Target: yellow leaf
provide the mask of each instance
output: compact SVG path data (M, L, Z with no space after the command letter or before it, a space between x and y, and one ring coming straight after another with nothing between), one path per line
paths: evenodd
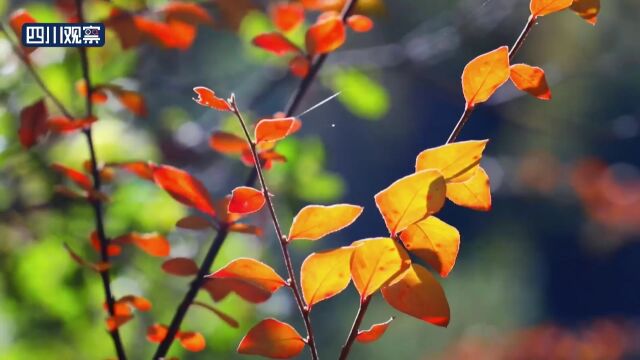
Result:
M414 254L426 262L433 268L440 273L441 276L446 277L452 269L456 261L459 249L460 241L460 234L456 228L435 217L431 216L426 219L412 225L402 232L400 237L407 250Z
M347 204L338 204L330 206L312 205L304 207L295 217L289 233L288 241L302 239L317 240L331 233L338 231L351 224L359 217L363 210L363 207Z
M489 140L473 140L471 141L456 142L425 150L418 155L416 161L416 171L420 171L430 169L435 169L441 172L447 181L463 181L469 178L473 175L473 171L479 164L484 150Z
M487 101L499 87L503 85L509 78L509 54L507 45L477 57L472 60L465 66L462 76L462 81L463 93L468 107L472 107L476 104Z
M436 170L423 170L398 180L385 189L375 195L375 202L380 212L391 235L395 235L414 223L440 210L444 204L446 188L445 181L440 172Z
M301 284L303 297L310 311L316 303L334 296L344 290L348 285L350 281L350 261L354 249L351 247L343 247L336 249L317 253L313 253L306 258L301 267Z
M486 172L479 166L475 171L474 175L469 179L463 182L452 182L447 184L446 195L448 199L458 205L481 211L490 211L492 203L489 178Z
M372 238L358 241L351 244L356 247L351 258L351 276L355 286L363 299L372 294L403 271L410 263L410 259L404 250L397 242L390 238Z

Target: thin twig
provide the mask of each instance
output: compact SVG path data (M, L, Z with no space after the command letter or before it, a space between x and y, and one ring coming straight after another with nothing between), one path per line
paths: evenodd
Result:
M288 249L288 239L284 234L278 220L274 205L263 174L262 164L257 151L256 144L252 139L247 126L239 109L235 98L232 94L231 99L231 106L241 126L247 141L250 147L250 151L252 155L264 198L265 198L267 207L269 211L274 228L277 235L288 274L289 278L287 285L291 288L299 310L304 322L307 332L307 343L310 349L312 359L317 360L318 358L317 349L311 323L308 309L305 305L297 284L296 275Z
M359 328L370 303L372 296L369 296L362 300L348 336L346 341L342 348L340 353L339 360L346 360L348 356L351 349L353 343L358 333Z
M479 105L467 105L464 110L453 130L449 136L446 143L448 144L456 141L462 130L471 117L475 109ZM514 44L509 51L509 58L510 62L514 59L516 55L519 51L524 43L524 42L536 23L537 18L533 16L530 16L525 26Z

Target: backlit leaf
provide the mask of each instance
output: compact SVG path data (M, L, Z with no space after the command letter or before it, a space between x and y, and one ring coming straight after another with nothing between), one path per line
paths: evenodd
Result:
M288 237L289 241L301 239L313 240L317 240L332 233L336 232L350 225L359 217L363 210L363 208L359 206L347 204L338 204L330 206L312 205L304 207L295 217L291 226Z
M444 203L446 190L445 181L441 173L436 170L423 170L407 176L398 180L385 189L375 195L375 202L391 235L395 235L405 229L410 225L440 210Z
M262 191L250 187L242 186L234 189L228 206L228 210L230 213L243 214L250 214L259 211L265 204L266 200Z
M231 279L240 280L248 284L273 293L286 284L284 280L269 266L257 260L249 258L239 258L231 262L222 268L207 276L208 278L221 279Z
M479 166L480 161L488 140L471 140L451 143L422 151L416 158L416 171L420 171L430 169L434 169L440 171L447 181L463 181L468 179L474 174L474 170Z
M371 295L404 270L410 263L410 259L404 250L397 242L390 238L373 238L358 241L352 244L355 248L351 260L351 276L355 286L363 299Z
M468 107L487 101L499 87L503 85L509 78L510 73L509 68L509 56L508 47L504 46L497 49L479 56L470 61L464 68L462 76L462 85L464 97Z
M147 312L151 310L152 306L151 302L147 299L141 296L130 295L126 295L117 300L116 304L126 304L132 306L138 310L143 312Z
M215 211L208 192L202 183L197 179L185 171L168 165L158 165L152 164L151 167L155 183L169 193L176 200L186 205L199 210L215 218Z
M394 308L404 313L435 325L446 327L449 323L450 317L450 309L442 287L426 268L416 264L413 264L401 275L394 281L382 289L382 293L385 300Z
M451 182L447 184L446 195L448 199L458 205L481 211L490 211L492 203L489 178L486 172L480 166L474 171L474 175L470 178L462 182Z
M372 325L370 329L364 330L359 330L355 340L362 343L368 343L373 342L377 340L384 335L390 324L394 319L392 316L387 322Z
M344 24L339 16L335 16L319 22L311 26L307 31L305 40L307 52L312 55L325 54L335 50L344 44L346 37L346 33Z
M9 18L9 24L18 39L22 39L22 28L25 23L36 23L37 21L24 9L18 9L11 14ZM38 47L21 47L25 54L29 54L36 50Z
M348 17L346 22L349 27L356 32L367 32L372 29L374 25L373 21L369 17L362 15L353 15Z
M533 17L543 16L569 8L572 4L574 0L531 0L530 5L530 10Z
M232 292L236 294L248 302L258 304L266 301L271 297L272 293L269 291L252 283L237 279L231 278L207 278L202 287L203 289L208 292L212 299L217 302L225 298Z
M510 69L510 77L516 88L526 92L542 100L551 100L551 92L547 83L544 71L541 68L530 66L526 64L513 64Z
M205 339L201 333L197 332L190 331L184 332L180 331L176 336L183 348L189 351L194 352L198 352L202 351L206 347L206 343Z
M304 20L304 8L299 3L291 2L278 2L271 7L271 17L275 25L280 31L287 32L294 30L300 26Z
M134 114L141 117L146 117L148 113L145 100L141 93L135 91L127 90L122 89L114 93L120 101L124 107Z
M190 276L194 275L198 273L199 269L198 265L190 258L179 257L167 260L161 265L162 270L169 274L179 276Z
M310 64L309 60L306 56L302 55L297 55L291 59L289 63L289 69L291 73L300 78L306 77L310 69Z
M278 56L281 56L290 53L300 53L302 52L300 48L289 40L283 35L279 33L274 32L257 35L252 41L253 45Z
M110 166L114 166L133 174L145 180L154 182L152 163L139 161L137 162L130 162L113 164L109 164Z
M600 11L600 0L574 0L570 8L575 12L581 17L588 22L594 26L597 22L597 17Z
M93 231L90 235L90 240L91 246L97 251L95 252L101 253L101 248L102 248L98 235L96 231ZM119 256L122 251L122 249L120 245L114 244L110 242L108 243L107 250L108 256Z
M298 332L290 325L271 318L262 321L253 327L245 336L241 341L236 352L243 354L258 355L271 358L280 359L286 359L299 355L305 346L305 342Z
M212 312L216 315L222 320L229 325L234 328L238 328L239 327L239 323L233 318L225 313L214 307L205 303L198 301L194 301L193 304L204 308Z
M302 293L309 310L317 303L326 299L333 297L343 291L348 285L350 281L350 266L351 256L354 249L351 247L343 247L337 249L310 254L304 261L301 267L301 275L300 273Z
M301 121L292 117L287 118L277 119L263 119L258 122L255 128L255 139L256 143L260 143L270 141L278 141L298 131L301 127Z
M48 112L44 100L40 100L22 109L20 113L20 126L18 131L19 139L23 147L28 149L35 145L41 137L47 134L48 130L47 122Z
M233 134L221 131L215 131L209 139L209 144L212 149L221 153L228 154L241 154L245 151L249 150L249 146L246 139L240 137Z
M163 341L166 336L168 332L168 330L167 326L160 324L153 324L147 328L147 340L153 343L159 343Z
M97 118L91 117L80 119L71 119L64 117L60 116L58 117L54 117L47 120L47 125L50 130L56 133L63 134L68 134L76 132L82 130L90 128L93 123L97 121Z
M115 244L132 244L150 255L160 257L168 256L170 252L170 245L168 240L162 235L155 233L144 233L146 234L132 232L132 233L120 236L111 241Z
M109 316L106 320L106 325L107 329L109 332L113 332L126 323L133 319L133 315L118 315L114 316Z
M401 233L400 237L406 249L426 262L434 269L439 272L441 276L446 277L452 269L455 264L459 249L460 241L460 234L456 228L448 224L433 216L431 216L410 226Z
M52 164L51 166L52 170L62 175L72 181L85 190L90 191L93 187L93 183L91 179L85 174L79 171L65 166L60 164Z
M228 102L225 100L216 96L214 91L208 88L200 86L193 89L198 95L198 98L193 98L194 101L203 106L205 106L221 111L232 111L232 109Z

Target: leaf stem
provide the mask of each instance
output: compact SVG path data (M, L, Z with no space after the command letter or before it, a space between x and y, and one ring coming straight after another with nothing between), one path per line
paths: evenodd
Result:
M531 15L513 46L509 49L509 61L511 62L522 47L528 35L535 25L538 17ZM475 109L479 105L471 105L467 104L464 110L454 128L448 138L446 144L448 144L456 141L460 134L463 128L470 119Z
M342 348L339 358L339 360L346 360L349 354L353 343L358 333L358 330L364 318L366 312L370 303L372 296L369 296L362 300L348 336L346 341Z
M247 141L249 144L255 167L262 190L271 218L278 239L289 278L288 285L291 288L299 310L307 331L308 338L307 343L310 349L312 359L317 360L318 358L317 349L311 323L308 309L305 305L298 286L294 269L288 247L289 242L287 238L284 234L278 220L274 205L272 200L265 180L261 161L257 151L256 144L252 139L245 121L239 109L234 95L232 95L230 100L233 111L239 121Z

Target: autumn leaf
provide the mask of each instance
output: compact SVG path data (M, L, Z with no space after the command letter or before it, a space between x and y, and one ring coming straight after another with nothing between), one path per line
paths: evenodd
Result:
M530 5L530 9L532 16L536 17L543 16L569 8L572 4L574 0L531 0Z
M510 77L516 88L526 92L541 100L551 100L551 92L547 83L544 71L541 68L530 66L526 64L515 64L510 67Z
M189 24L196 25L200 24L211 25L213 24L213 20L211 16L204 7L203 8L200 4L180 1L171 1L164 6L161 10L164 14L167 22L177 21Z
M446 191L445 180L439 171L435 170L423 170L400 179L375 195L375 202L391 235L395 235L405 229L410 225L440 210L444 204Z
M78 131L87 129L91 127L91 125L97 121L97 117L91 117L79 119L68 119L70 118L59 116L61 117L54 117L47 120L47 125L50 130L56 133L63 134L69 134L74 133Z
M179 331L176 335L176 337L179 341L182 347L191 352L198 352L202 351L206 347L206 343L205 339L201 333L197 332L189 331L185 332Z
M160 324L153 324L147 328L147 334L146 336L147 340L153 343L161 343L164 339L166 336L168 332L168 330L167 326Z
M366 32L371 31L374 25L373 21L369 17L362 15L352 15L347 18L346 23L353 31L358 32Z
M93 231L90 235L90 243L92 247L97 251L95 252L101 253L102 246L100 240L96 231ZM110 241L107 247L107 252L108 256L116 256L120 255L122 251L122 247L120 245L114 244Z
M22 39L22 28L24 24L29 23L37 23L36 19L31 16L29 12L24 9L18 9L11 14L9 18L9 24L14 33L18 39ZM37 47L27 47L21 46L22 50L27 56L37 49Z
M442 288L435 278L431 275L427 269L417 264L413 264L401 275L394 281L382 289L382 293L385 300L393 307L402 312L432 324L445 327L449 324L450 316L450 311L448 303Z
M287 118L277 119L263 119L258 122L255 128L255 139L256 143L260 143L280 140L298 131L301 127L301 121L292 117Z
M317 303L332 297L343 291L348 285L350 281L350 266L351 256L354 249L351 247L341 247L341 248L310 254L304 261L301 267L301 272L300 277L303 297L309 310Z
M597 17L600 11L600 0L574 0L570 8L575 12L581 17L588 22L594 26L597 22Z
M165 261L161 266L162 270L169 274L177 276L190 276L198 274L199 269L198 265L192 259L188 258L181 257L177 257Z
M109 164L109 166L113 166L121 169L137 176L142 179L154 182L153 169L153 164L148 162L138 161L133 161L135 162L115 163Z
M196 215L190 215L192 216L187 216L177 221L176 226L183 229L196 230L206 230L211 229L215 226L207 219Z
M81 257L81 256L71 249L69 245L65 243L64 245L65 249L73 261L80 265L88 268L96 272L102 272L107 270L110 268L110 264L105 262L93 263L87 261Z
M125 295L116 301L116 304L126 304L133 307L138 310L143 312L147 312L151 310L152 306L151 302L147 299L141 296L131 295Z
M345 27L340 17L336 16L318 22L309 28L306 34L305 41L307 52L312 55L317 55L332 52L344 44L346 37Z
M214 91L210 89L205 87L200 86L193 89L196 94L198 94L198 98L193 98L194 101L203 106L209 107L221 111L232 111L231 105L225 100L216 96Z
M372 325L370 329L364 330L359 330L355 340L362 343L368 343L373 342L377 340L384 335L390 324L394 319L392 316L387 322Z
M483 153L489 140L472 140L468 141L456 142L425 150L420 153L416 159L416 172L431 169L439 170L447 181L463 181L469 179L474 173L474 169L478 167Z
M106 325L107 329L109 332L113 332L120 328L120 327L128 322L134 318L134 316L132 315L117 315L115 316L109 316L106 320Z
M214 301L218 302L227 297L230 293L234 293L243 299L251 303L257 304L262 303L270 299L272 293L268 290L249 282L240 279L228 278L207 278L202 287L202 289L208 292L210 296Z
M197 179L185 171L168 165L160 165L150 164L154 180L156 184L166 191L175 199L183 204L199 210L215 218L215 211L208 192L202 183Z
M270 318L261 321L250 330L241 341L238 347L237 352L242 354L255 355L278 359L287 359L298 355L303 349L306 343L297 331L290 325L279 321L275 319Z
M257 260L249 258L239 258L231 262L222 268L207 276L208 278L221 279L230 279L239 280L260 289L273 293L286 284L284 280L269 266Z
M351 276L355 286L361 296L361 301L372 294L403 271L410 263L410 259L406 253L397 242L390 238L372 238L358 241L351 244L355 247L351 260Z
M289 40L283 35L279 33L274 32L257 35L252 41L252 44L255 46L279 56L285 55L289 53L295 53L297 54L302 53L302 50L296 45Z
M406 249L426 262L434 269L439 272L442 277L446 277L455 265L460 245L460 234L456 228L433 216L431 216L410 226L400 234L400 238Z
M310 64L309 60L306 56L302 55L297 55L291 59L288 66L291 73L300 78L304 78L308 75L310 68Z
M271 7L270 12L271 18L276 26L280 31L287 32L293 31L303 23L304 19L304 8L299 3L291 2L278 2Z
M477 57L472 60L465 66L462 76L462 85L464 97L466 101L467 107L472 107L477 104L487 101L499 87L503 85L509 78L510 73L509 68L509 53L507 45Z
M148 254L153 256L160 257L168 256L170 252L170 245L168 240L162 235L155 233L149 233L143 234L134 232L132 233L120 236L112 240L112 243L120 245L128 244L132 244Z
M49 130L47 124L48 112L44 100L40 100L22 109L20 113L20 126L18 132L19 140L23 147L28 149L34 146L40 138L47 134L48 130Z
M228 211L231 213L240 214L244 215L254 213L260 210L266 204L266 200L262 191L250 187L242 186L234 189L228 206Z
M339 204L331 206L311 205L305 207L295 216L289 232L288 241L304 239L311 240L317 240L332 233L336 232L350 225L361 215L363 208L359 206L347 204Z
M93 183L91 179L85 174L79 171L65 166L60 164L52 164L51 167L54 171L62 175L70 180L85 190L90 191L93 189Z
M239 327L239 323L233 318L225 313L214 307L208 304L199 301L195 301L191 304L194 305L199 306L208 310L212 312L213 313L230 326L234 328L238 328Z
M447 184L446 195L449 200L458 205L480 211L490 211L492 203L489 178L486 172L480 167L478 167L471 178L461 182L451 182Z
M249 146L246 139L240 137L230 133L221 131L216 131L210 136L209 140L209 144L212 149L221 153L228 154L241 154L245 151L249 151Z

